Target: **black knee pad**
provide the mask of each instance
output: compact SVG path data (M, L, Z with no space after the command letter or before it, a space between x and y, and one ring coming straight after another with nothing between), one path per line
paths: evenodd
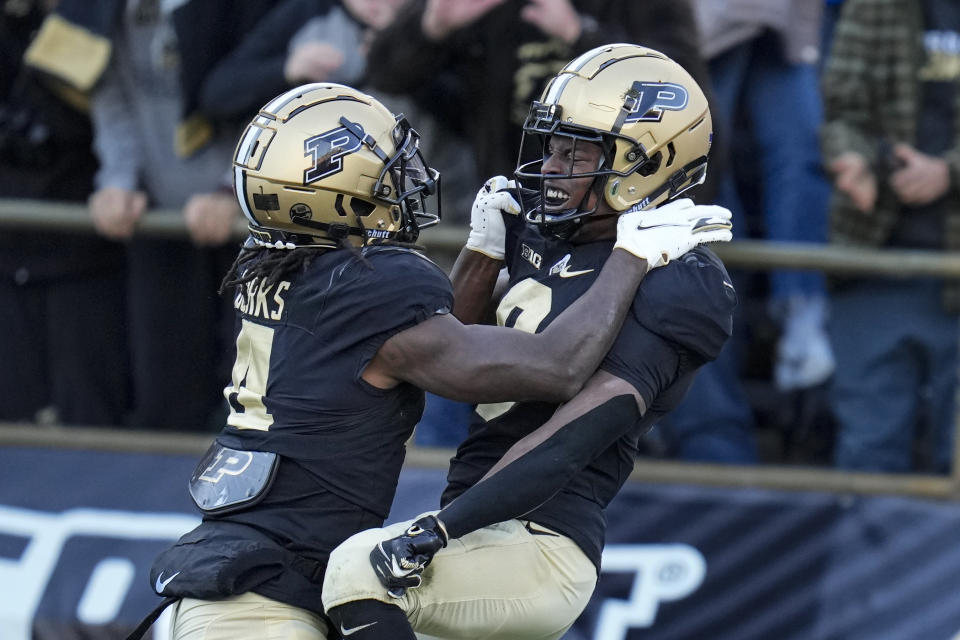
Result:
M335 607L326 612L333 625L331 639L346 637L350 640L417 640L404 611L398 606L370 599L349 602Z

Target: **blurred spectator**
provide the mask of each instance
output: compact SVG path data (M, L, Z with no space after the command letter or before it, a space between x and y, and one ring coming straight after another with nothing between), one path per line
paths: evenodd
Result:
M231 305L214 294L237 249L228 242L240 212L227 186L231 156L240 129L223 122L219 127L197 109L197 95L205 74L223 53L255 23L268 7L266 0L207 3L202 1L118 0L90 3L79 0L63 0L33 41L25 59L36 68L67 81L82 90L91 90L95 149L101 164L89 204L95 227L105 237L127 243L128 282L127 301L134 399L132 425L141 429L219 429L226 404L210 402L233 359L221 359L221 342L233 334ZM192 242L134 235L137 223L148 207L182 209ZM221 98L228 102L236 97L230 92Z
M219 118L252 117L262 105L290 88L311 82L335 82L354 86L362 83L366 64L368 43L374 31L390 23L404 0L329 0L282 0L272 8L249 35L236 43L236 47L223 57L207 76L200 94L200 105L206 113ZM237 91L238 97L227 101L222 97Z
M960 163L960 4L952 0L846 0L836 29L823 83L827 119L821 141L835 184L830 221L831 241L836 244L960 251L960 196L957 191ZM948 473L953 450L960 285L935 278L910 279L850 278L836 282L832 295L834 311L831 330L838 366L831 394L838 427L835 461L840 468L870 471L898 472L929 467ZM929 452L919 452L914 443L923 437L931 446Z
M718 145L713 154L729 154L727 161L713 167L717 184L717 202L733 210L735 237L748 237L755 226L766 239L781 241L824 242L829 184L823 174L816 133L823 120L817 63L822 6L812 0L692 0L699 29L701 50L708 63L714 94L713 116ZM685 399L654 433L654 442L666 456L691 460L744 464L758 461L754 404L744 385L744 369L757 344L755 323L744 317L751 306L749 273L730 272L741 298L735 321L735 331L718 359L702 368ZM824 279L819 272L771 271L768 286L754 295L768 295L770 315L780 327L771 377L778 391L790 393L822 385L832 373L835 364L825 325L827 309ZM755 208L762 219L756 225L750 214Z
M127 367L124 328L124 255L120 247L88 234L74 234L45 229L4 229L0 234L0 376L0 388L7 390L0 406L0 420L48 422L103 426L123 424L127 408ZM25 0L0 6L0 197L83 202L89 193L98 162L91 151L91 126L82 100L69 101L22 67L22 56L46 12L44 3Z
M479 176L512 175L517 159L514 151L520 147L521 128L532 100L539 97L547 80L579 54L606 43L633 42L662 51L685 67L703 87L708 87L705 67L696 46L696 28L687 0L528 0L519 3L500 0L413 0L371 43L370 58L378 62L368 68L368 78L373 87L387 93L410 95L472 144ZM417 444L451 447L464 437L470 409L459 404L428 394L424 415L415 435ZM475 194L475 187L454 186L462 195ZM457 208L462 220L466 221L470 205ZM463 150L446 145L461 156ZM444 191L450 186L444 178Z
M701 33L703 54L707 56L716 99L715 119L717 131L737 141L747 137L757 169L759 200L766 240L823 243L826 238L826 216L829 185L823 173L817 138L823 117L817 64L823 3L808 0L695 0L694 6ZM835 365L825 326L827 309L823 274L814 272L776 270L770 273L770 306L774 316L783 322L773 370L775 385L783 391L813 387L827 381ZM720 177L718 202L742 215L745 211L735 169ZM743 233L749 225L734 225ZM750 128L746 131L738 125L743 121Z

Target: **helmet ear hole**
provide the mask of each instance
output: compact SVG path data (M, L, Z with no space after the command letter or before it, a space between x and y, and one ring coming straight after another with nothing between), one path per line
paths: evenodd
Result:
M354 214L359 217L364 217L368 216L376 209L376 205L367 201L356 197L352 197L349 206Z
M667 144L668 153L669 153L666 163L665 167L669 167L673 164L676 154L676 150L674 145L672 141Z
M644 177L647 177L655 173L659 170L663 156L662 152L659 151L651 157L645 162L640 165L635 171L635 172Z

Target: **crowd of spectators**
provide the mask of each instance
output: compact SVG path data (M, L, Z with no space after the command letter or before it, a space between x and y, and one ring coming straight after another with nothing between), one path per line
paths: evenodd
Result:
M822 120L816 63L820 36L821 4L802 0L693 0L702 56L707 62L715 98L712 111L717 135L726 139L725 149L734 159L719 166L717 201L733 211L735 238L762 237L767 240L824 243L828 184L821 168L817 137ZM720 358L703 368L686 399L663 423L660 435L666 452L687 459L715 462L751 463L757 461L756 421L743 380L744 357L754 346L742 308L734 334ZM827 381L833 369L833 359L825 327L827 305L822 273L773 270L767 280L765 317L769 316L777 326L778 339L770 357L771 377L776 392L811 389ZM739 292L750 291L750 273L731 273ZM789 125L785 122L782 104L790 104Z
M345 0L222 1L178 0L20 0L3 3L0 18L0 197L87 202L96 235L3 229L0 239L0 380L19 392L0 405L0 420L208 432L219 430L226 408L210 401L230 378L232 363L217 356L231 333L231 302L215 292L237 249L232 232L241 216L230 190L230 159L240 127L268 99L303 82L332 81L358 86L405 113L435 146L424 151L443 174L443 216L452 225L465 225L473 195L484 178L513 171L525 109L547 79L575 55L607 42L634 42L663 51L685 66L709 94L716 137L709 179L695 196L733 210L737 238L939 251L960 249L960 7L950 0ZM944 279L839 278L809 270L732 271L741 300L735 334L719 359L703 369L683 404L640 444L645 455L737 464L787 460L878 472L949 472L956 410L959 286ZM464 436L469 407L431 396L416 439L422 445L453 446ZM158 238L136 232L138 220L158 208L183 211L187 239Z

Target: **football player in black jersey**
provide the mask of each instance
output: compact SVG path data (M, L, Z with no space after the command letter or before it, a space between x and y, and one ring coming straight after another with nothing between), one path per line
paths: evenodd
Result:
M191 494L204 516L201 524L159 555L151 570L151 582L166 604L174 603L173 638L216 640L248 638L321 639L329 636L320 593L330 550L356 532L383 524L393 498L407 442L423 410L424 390L469 402L532 400L559 402L575 396L611 345L637 287L648 271L704 242L729 239L729 211L706 208L676 212L653 233L637 229L650 221L639 212L619 234L616 251L607 243L593 286L543 333L536 335L512 329L461 324L450 312L455 300L449 278L413 246L421 229L439 221L429 207L440 177L420 155L417 131L370 96L341 85L322 83L295 88L265 105L243 133L234 156L235 191L251 232L223 286L232 293L237 314L236 361L224 394L231 410L226 424L188 482ZM478 224L470 236L473 244L490 245L497 229ZM130 637L142 636L153 614Z
M469 434L452 460L440 511L403 523L353 536L330 555L323 599L332 620L355 640L415 638L413 631L446 639L548 639L561 637L586 606L598 577L605 532L604 510L631 473L641 433L679 403L700 366L716 357L730 334L736 296L723 264L709 249L700 246L645 277L613 347L580 392L566 403L531 401L478 405ZM703 180L712 134L710 113L703 91L678 64L656 51L633 45L608 45L581 55L551 80L524 123L524 143L536 142L534 159L523 153L515 176L524 188L515 192L526 216L489 216L485 223L505 222L505 252L464 251L454 274L461 321L480 321L502 265L509 271L509 288L497 307L497 324L533 332L549 331L564 310L573 308L596 280L621 228L634 212L655 208L640 226L655 233L661 215L696 207L680 195ZM386 603L407 615L381 614ZM503 177L487 183L492 190L507 183ZM473 306L460 302L473 295Z

